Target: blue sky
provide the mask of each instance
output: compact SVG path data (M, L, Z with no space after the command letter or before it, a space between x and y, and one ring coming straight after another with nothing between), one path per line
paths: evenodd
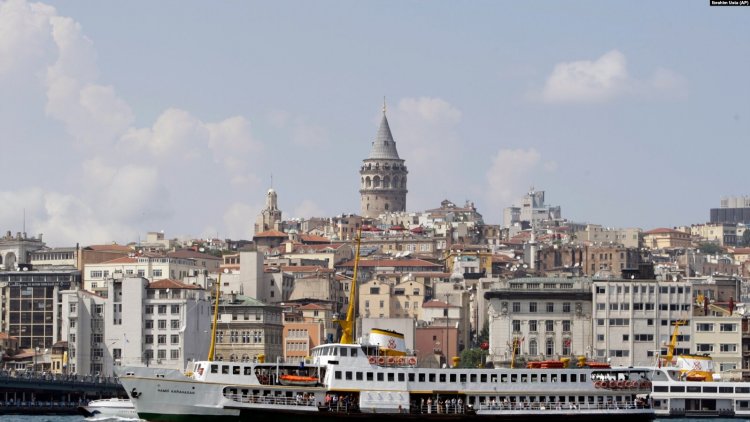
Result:
M651 228L704 222L722 196L750 195L745 174L750 154L750 8L710 7L705 1L623 2L420 2L398 1L346 2L113 1L32 3L14 0L0 2L0 161L7 178L0 190L0 229L20 232L25 208L27 233L43 233L50 246L133 241L148 231L163 230L169 236L249 238L272 178L285 217L325 216L359 212L358 169L376 133L383 96L387 98L389 119L400 154L409 168L407 209L414 211L435 207L446 198L458 203L473 200L488 223L502 223L502 211L532 186L546 191L547 203L561 206L564 218L609 226Z

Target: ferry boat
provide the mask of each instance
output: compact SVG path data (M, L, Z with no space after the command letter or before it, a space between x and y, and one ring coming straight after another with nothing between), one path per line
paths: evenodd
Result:
M652 392L650 397L656 417L750 417L750 383L746 382L725 380L713 373L713 363L710 356L696 355L680 355L675 366L655 368L651 376L652 382Z
M78 407L78 412L85 417L108 418L138 419L138 415L132 403L129 399L112 398L108 399L96 400L90 401L87 405Z

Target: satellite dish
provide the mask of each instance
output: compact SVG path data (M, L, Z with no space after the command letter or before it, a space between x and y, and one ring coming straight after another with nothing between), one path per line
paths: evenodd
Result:
M523 267L524 269L529 267L528 266L527 264L523 264Z
M205 252L205 248L201 247L200 249L199 247L199 252Z

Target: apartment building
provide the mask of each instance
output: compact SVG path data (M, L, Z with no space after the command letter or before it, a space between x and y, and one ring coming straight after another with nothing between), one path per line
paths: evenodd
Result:
M667 228L657 228L643 233L643 247L652 249L683 248L687 248L692 245L691 238L691 234L683 231Z
M409 318L419 320L423 320L422 305L425 301L427 288L421 283L410 279L400 282L396 282L392 280L377 278L359 285L359 314L364 318Z
M681 321L686 325L681 326L674 354L689 353L692 345L693 324L691 320L692 310L692 287L690 282L684 281L604 279L594 279L593 284L593 356L598 359L610 361L613 366L652 365L656 364L658 355L666 353L665 345L670 342L676 322Z
M708 242L715 242L722 246L733 246L738 244L737 223L708 223L704 224L692 225L690 228L692 236Z
M69 290L62 293L62 307L64 315L63 336L67 341L70 373L112 375L114 366L127 365L142 365L183 370L189 361L206 358L210 340L210 328L212 308L205 291L200 287L184 284L176 280L165 279L153 282L141 277L111 279L106 297L82 290Z
M693 316L693 353L712 355L715 372L731 371L742 368L743 355L742 340L742 317L736 314L731 316Z
M256 299L236 294L224 294L219 304L219 312L217 326L215 359L220 361L245 362L257 360L259 356L263 355L266 361L273 362L278 358L283 357L283 338L282 307L266 304Z
M483 293L489 304L489 360L499 365L507 365L512 359L514 339L520 341L520 347L517 351L516 361L527 361L557 359L561 357L592 356L591 344L592 328L592 281L588 278L541 278L530 277L507 280L499 280L494 283L493 289Z
M148 253L143 255L132 254L129 256L117 258L106 262L85 264L83 272L83 288L102 296L107 296L110 282L112 278L122 277L126 278L135 277L141 277L153 281L167 278L175 280L181 280L189 276L194 276L198 274L206 274L209 269L195 258L182 258L178 256L172 256ZM216 262L215 267L217 270L220 264Z
M26 271L0 271L0 332L5 332L18 340L18 346L23 349L39 347L44 348L49 348L58 341L63 339L61 330L65 319L61 308L62 292L72 288L76 289L80 286L81 274L78 270L68 269L32 270Z

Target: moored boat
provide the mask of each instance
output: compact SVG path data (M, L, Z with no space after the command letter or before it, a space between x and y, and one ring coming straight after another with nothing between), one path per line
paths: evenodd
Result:
M86 417L101 417L105 418L110 417L114 417L130 419L138 419L138 415L130 399L110 398L112 399L93 400L84 406L79 406L78 410L80 414Z

